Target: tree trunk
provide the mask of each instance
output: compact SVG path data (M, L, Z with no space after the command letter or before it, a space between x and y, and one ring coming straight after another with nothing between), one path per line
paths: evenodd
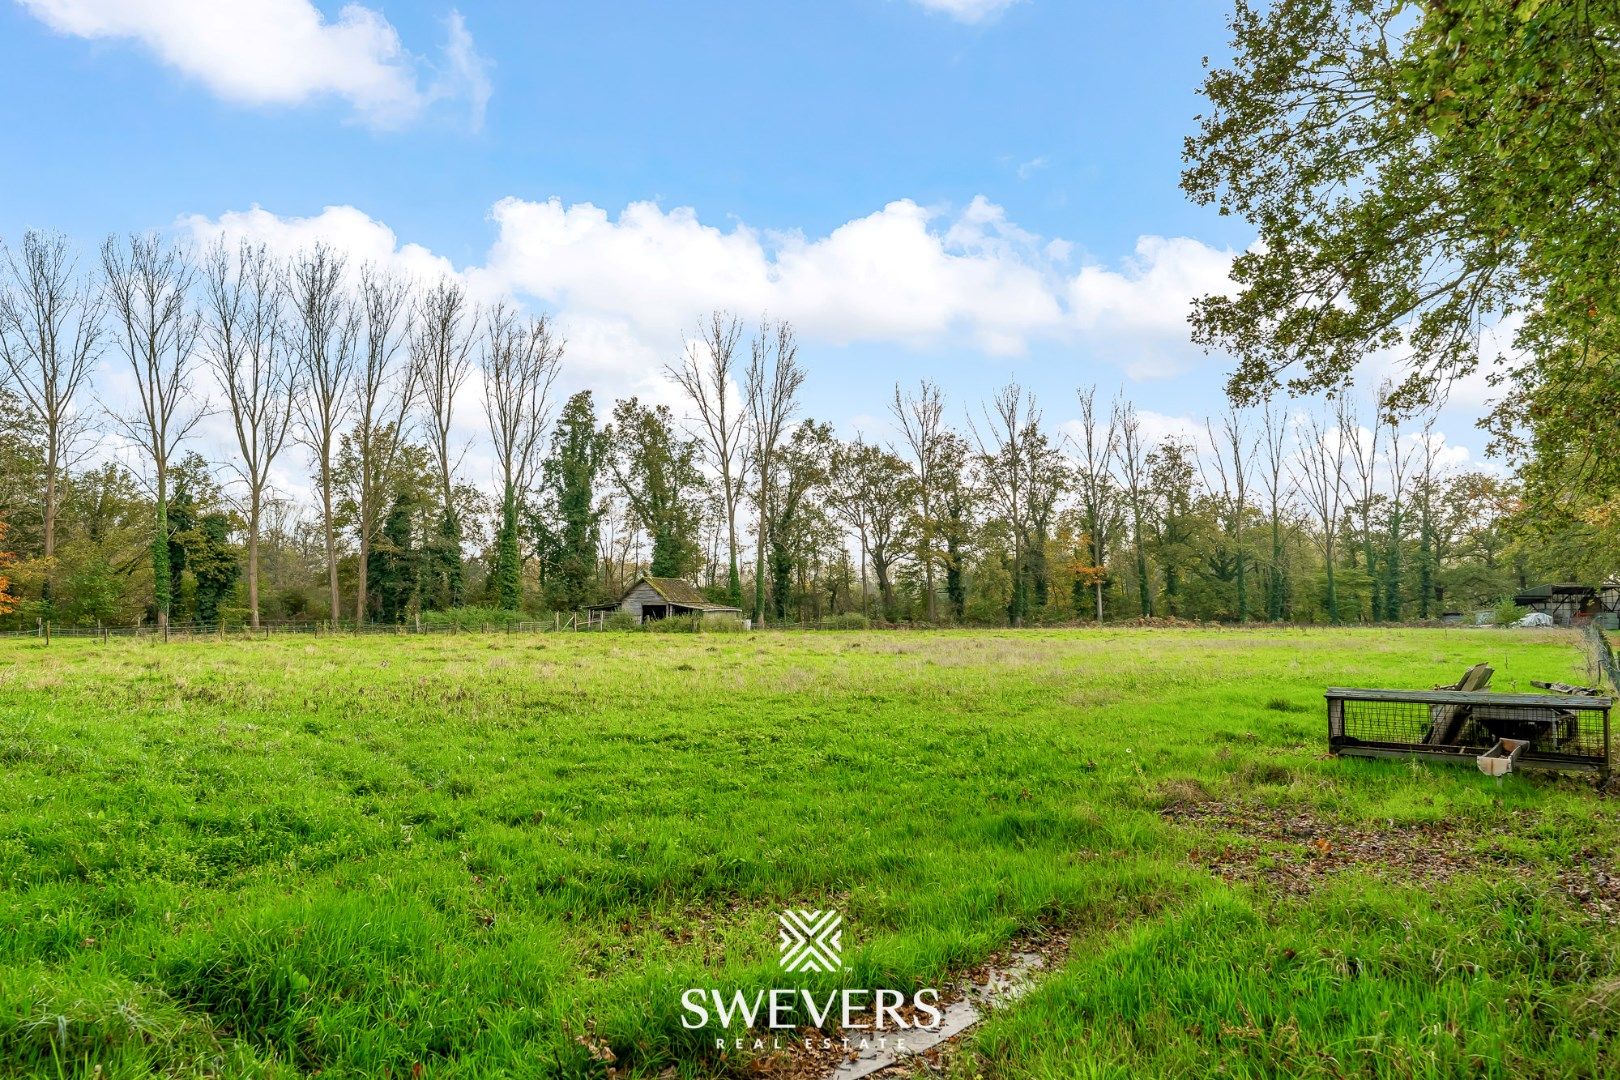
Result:
M332 489L329 468L323 466L322 490L324 538L328 567L329 603L331 625L336 628L341 620L341 606L336 548L336 538L333 522Z
M1245 565L1245 561L1240 538L1237 546L1236 561L1237 617L1238 623L1247 622L1247 599Z
M43 553L46 566L41 592L48 605L53 599L55 532L57 513L57 452L53 441L47 460L46 481L43 517Z
M1326 546L1325 570L1326 574L1326 596L1327 610L1330 622L1337 625L1340 621L1334 572L1334 549L1331 543Z
M1285 590L1286 582L1282 565L1282 548L1279 517L1274 507L1272 518L1271 539L1272 561L1272 572L1271 593L1269 598L1268 613L1272 622L1281 621L1285 613Z
M728 597L731 603L741 607L741 591L739 565L739 549L736 530L736 510L735 501L729 494L730 479L726 476L725 481L728 485L727 510L727 529L729 564L728 569Z
M248 599L250 611L251 628L257 629L260 625L259 581L259 535L261 494L256 490L250 492L248 552Z
M1364 567L1369 580L1370 604L1370 614L1373 622L1383 621L1383 609L1382 598L1376 576L1376 563L1369 523L1364 518L1363 525L1363 549Z
M369 535L371 530L369 489L371 485L369 471L372 453L369 436L364 436L361 441L361 450L358 519L359 523L358 537L357 582L355 614L356 628L363 627L367 620L369 580ZM364 435L366 425L362 424L357 428Z
M758 531L757 540L755 593L753 606L756 625L764 625L766 564L765 559L766 544L765 539L766 534L765 515L763 508L766 492L761 488L761 508L758 519Z
M168 527L165 483L160 474L156 507L156 532L152 548L155 602L159 630L168 627L170 607L172 602L172 583L170 575L170 559L168 547Z

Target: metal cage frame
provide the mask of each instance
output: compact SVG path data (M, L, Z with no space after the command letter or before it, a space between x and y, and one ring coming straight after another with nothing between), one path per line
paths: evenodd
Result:
M1609 774L1611 697L1522 694L1443 690L1395 690L1331 687L1326 692L1329 752L1334 755L1443 761L1461 764L1474 763L1503 739L1526 743L1517 756L1519 766Z

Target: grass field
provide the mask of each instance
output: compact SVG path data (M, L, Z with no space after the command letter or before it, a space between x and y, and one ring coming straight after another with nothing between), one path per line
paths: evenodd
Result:
M535 1076L747 1074L760 1064L680 1025L682 987L777 987L775 914L783 907L835 907L845 916L846 971L802 978L805 986L933 986L1016 941L1067 935L1066 960L1029 995L976 1030L947 1068L984 1076L1613 1075L1620 1066L1620 871L1615 870L1616 805L1589 780L1519 773L1500 786L1471 769L1327 758L1321 690L1333 684L1428 687L1483 659L1498 669L1493 688L1527 690L1530 678L1588 680L1578 639L1560 632L1377 630L1119 631L702 635L599 634L170 644L65 642L0 645L0 1075Z

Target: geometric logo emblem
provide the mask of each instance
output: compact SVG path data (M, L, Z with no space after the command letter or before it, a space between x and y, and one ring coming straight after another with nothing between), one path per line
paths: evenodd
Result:
M790 972L833 972L841 969L841 917L835 910L811 911L801 909L784 911L779 916L780 929L779 938L780 960L783 969Z

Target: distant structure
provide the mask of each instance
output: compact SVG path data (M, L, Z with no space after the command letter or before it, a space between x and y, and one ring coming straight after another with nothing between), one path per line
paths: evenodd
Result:
M590 611L604 616L608 613L621 612L634 616L638 622L654 621L676 616L743 615L740 608L710 602L696 587L680 579L641 574L617 602L592 606Z
M1513 597L1514 603L1531 611L1548 614L1558 626L1573 626L1595 621L1606 628L1613 629L1620 620L1620 578L1612 576L1596 588L1576 583L1561 583L1547 584L1525 589Z

